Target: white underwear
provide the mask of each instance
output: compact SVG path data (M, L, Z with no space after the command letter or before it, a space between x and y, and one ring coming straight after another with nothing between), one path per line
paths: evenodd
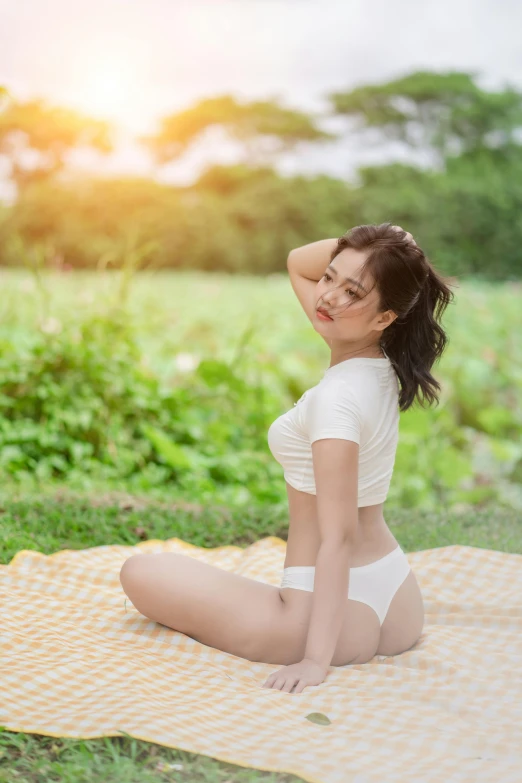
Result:
M364 603L374 609L382 626L393 597L410 572L411 568L404 552L400 545L391 552L382 558L367 565L350 568L348 592L348 599ZM280 588L287 587L313 592L315 570L315 566L292 566L283 569L283 577Z

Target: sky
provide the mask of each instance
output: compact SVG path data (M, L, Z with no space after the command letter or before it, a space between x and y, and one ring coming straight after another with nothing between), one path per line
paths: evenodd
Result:
M476 74L478 84L484 88L522 87L522 3L515 0L371 0L163 0L0 0L0 82L18 99L41 97L114 122L119 138L118 151L106 160L83 154L72 159L76 166L112 173L153 174L151 162L132 137L154 131L161 117L188 107L200 99L228 93L242 100L278 98L284 106L324 114L327 110L326 94L397 78L416 70L462 70ZM281 173L325 173L350 179L359 165L387 160L415 160L400 143L371 144L370 138L347 138L329 145L306 145L281 159ZM213 129L180 161L163 169L160 180L189 183L211 162L233 162L240 159L240 150ZM346 120L325 117L324 129L349 129ZM429 165L421 155L417 163Z

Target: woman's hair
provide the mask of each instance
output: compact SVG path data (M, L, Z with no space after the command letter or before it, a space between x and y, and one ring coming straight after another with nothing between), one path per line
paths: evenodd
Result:
M382 333L380 344L392 362L400 382L399 409L405 412L417 399L423 407L425 399L431 404L439 401L437 392L441 387L430 371L434 363L442 354L449 340L439 322L446 308L454 296L448 285L448 280L437 273L421 249L406 238L406 232L392 228L391 222L377 225L363 225L354 227L337 240L337 245L331 256L331 262L345 247L365 252L366 257L360 269L360 278L363 283L367 271L379 291L379 311L392 310L398 316Z

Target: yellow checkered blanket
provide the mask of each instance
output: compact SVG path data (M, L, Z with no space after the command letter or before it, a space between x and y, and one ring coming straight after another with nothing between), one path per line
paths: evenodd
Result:
M19 551L8 566L0 566L1 616L0 723L9 730L75 738L128 735L248 767L293 773L311 782L334 783L522 783L522 556L460 545L407 553L423 594L427 618L422 636L412 650L395 657L376 656L367 664L330 667L325 682L298 695L260 687L278 666L252 662L215 650L140 615L123 593L118 576L123 561L136 552L176 551L271 584L279 584L285 556L285 541L269 536L244 549L232 545L206 550L177 539L147 541L134 546L109 545L77 551L65 549L49 556L30 550Z

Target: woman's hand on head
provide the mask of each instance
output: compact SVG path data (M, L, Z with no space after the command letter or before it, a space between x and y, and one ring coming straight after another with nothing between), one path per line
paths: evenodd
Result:
M412 236L410 232L404 232L406 233L406 235L405 239L410 242L414 245L418 244L416 243ZM400 231L405 231L401 226L392 225L391 228L396 229Z

